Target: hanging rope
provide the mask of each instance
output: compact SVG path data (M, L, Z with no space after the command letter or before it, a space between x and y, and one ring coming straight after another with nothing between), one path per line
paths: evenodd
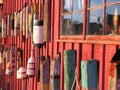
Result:
M79 82L77 75L77 70L75 68L75 75L74 80L72 85L71 90L74 90L75 82L76 80L76 85L78 86L78 90L80 90L81 83L81 79Z

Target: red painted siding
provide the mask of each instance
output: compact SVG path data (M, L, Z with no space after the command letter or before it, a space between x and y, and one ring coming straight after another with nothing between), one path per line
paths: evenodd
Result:
M50 58L50 62L55 56L58 52L59 52L61 56L60 77L60 90L63 90L64 84L63 79L64 81L64 57L64 53L63 55L64 50L73 49L77 50L76 51L76 67L78 80L80 81L81 78L80 73L80 61L83 60L89 60L94 58L95 59L99 61L99 90L108 90L108 65L111 59L115 52L118 45L120 45L120 42L118 41L113 41L113 42L106 40L108 41L105 41L101 40L102 36L100 37L89 37L89 35L86 39L88 40L67 40L61 40L59 36L60 26L59 14L60 12L60 3L59 5L60 0L51 0L51 34L50 32L51 37L51 41L46 43L46 47L41 48L40 51L40 56L46 56L46 58L49 54ZM23 66L26 67L29 56L30 58L31 48L31 43L32 39L29 38L24 40L25 41L21 40L24 38L21 36L8 36L7 38L3 38L2 41L5 45L7 47L11 44L15 44L17 48L22 48L23 50ZM38 2L41 6L43 9L43 4L44 0L32 0L32 3L31 0L3 0L4 2L3 14L7 13L8 14L12 13L19 10L23 7L24 3L27 2L27 4ZM22 82L22 80L17 80L16 77L16 71L13 76L10 76L10 86L11 90L21 90L23 82L26 90L28 89L28 79L27 79ZM33 90L39 90L40 85L41 84L36 81L37 77L35 76L34 78L30 79L29 78L30 84L30 89ZM35 53L34 55L37 63L38 55L38 50L35 46ZM108 37L107 35L107 39L115 40L113 39L117 37ZM7 86L7 76L5 76L5 86ZM84 29L86 29L86 25L84 25ZM95 42L94 38L98 38L97 39ZM75 90L79 90L77 84L77 89ZM38 18L43 18L43 16L42 16ZM88 0L85 0L85 4L87 1ZM86 19L84 19L85 21L86 23ZM37 65L36 64L36 69L37 67ZM115 39L118 40L120 39ZM84 9L86 9L85 7ZM84 13L86 13L85 11ZM105 36L104 38L106 38Z

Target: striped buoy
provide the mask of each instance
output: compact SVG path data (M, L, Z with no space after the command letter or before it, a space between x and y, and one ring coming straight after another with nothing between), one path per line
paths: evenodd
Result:
M31 77L33 77L35 74L35 59L32 55L28 60L27 67L27 75Z
M27 74L29 77L33 77L35 74L35 59L33 55L34 53L34 45L32 44L31 56L28 60L27 67Z

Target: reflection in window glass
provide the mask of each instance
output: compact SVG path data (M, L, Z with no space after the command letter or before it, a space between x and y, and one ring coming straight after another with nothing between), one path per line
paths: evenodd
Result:
M102 33L102 20L103 10L101 9L98 9L94 10L88 11L88 20L87 18L88 22L88 27L87 34L90 35L101 35Z
M88 0L88 3L91 3L89 4L91 5L88 4L88 8L89 7L99 6L102 5L103 1L104 0Z
M105 28L107 28L105 32L105 34L109 35L107 34L111 35L112 34L120 34L120 5L115 5L113 6L107 7L107 27Z
M63 12L68 12L72 11L72 0L63 0Z
M83 10L84 0L74 0L73 10Z
M82 34L83 22L83 13L77 12L79 13L75 13L73 14L72 27L72 35L81 35Z
M70 35L70 27L71 19L71 15L66 15L62 17L62 26L61 35Z
M118 1L120 2L120 0L107 0L107 4L115 2L119 2Z

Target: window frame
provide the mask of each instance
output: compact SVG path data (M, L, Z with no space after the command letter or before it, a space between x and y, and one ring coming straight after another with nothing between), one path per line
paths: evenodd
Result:
M60 24L59 33L59 39L62 40L120 40L119 37L120 39L120 35L105 35L104 33L101 35L87 35L86 31L87 33L87 12L88 10L103 8L103 18L102 16L103 22L102 20L103 24L103 28L102 26L103 30L103 33L105 31L106 17L106 7L109 6L116 5L120 5L120 0L119 2L115 2L107 4L107 2L106 4L107 0L104 0L103 4L101 5L103 6L97 6L88 8L86 2L87 4L87 0L84 0L84 5L83 10L76 10L71 12L73 13L67 13L63 14L62 9L63 11L62 2L64 0L59 1L61 2L60 5L60 13L59 17L60 15L59 19L60 17L59 21L60 20L59 24L60 22L59 26ZM62 23L62 16L66 15L67 14L71 14L77 12L81 12L79 11L83 11L83 30L82 28L83 34L81 35L76 35L72 36L68 35L63 36L65 35L60 35L61 31L62 27L61 29L62 25L61 27ZM73 5L72 8L73 10ZM71 23L71 25L70 28L72 25Z
M60 8L60 30L59 30L59 33L60 33L59 36L60 39L67 39L67 40L71 40L71 39L80 39L80 40L83 40L84 38L83 34L82 35L74 35L74 36L71 36L71 35L60 35L62 30L62 16L64 16L64 15L69 15L69 14L72 14L77 12L83 12L83 16L84 16L84 12L85 10L84 10L84 6L82 10L74 10L75 11L67 12L67 13L63 13L62 9L63 10L63 7L62 4L63 2L62 2L63 0L61 0L61 4L60 4L60 7L62 7L62 8ZM70 24L70 27L72 27L72 24ZM73 6L72 6L72 10L73 10ZM83 29L82 31L84 31ZM83 20L84 20L84 17ZM73 17L73 15L72 16ZM73 0L72 1L73 1ZM72 18L71 18L72 19ZM84 21L83 21L84 22ZM84 24L84 23L83 24Z

